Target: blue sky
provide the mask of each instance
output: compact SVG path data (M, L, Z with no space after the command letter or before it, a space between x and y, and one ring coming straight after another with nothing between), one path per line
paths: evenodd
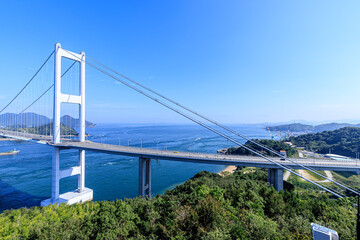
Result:
M52 50L56 42L60 42L64 48L76 52L84 51L87 55L108 65L120 72L172 98L221 122L234 123L283 122L301 120L314 122L360 120L360 26L359 1L215 1L208 0L169 1L1 1L0 9L0 105L4 106L28 80ZM89 120L96 122L141 123L187 123L188 121L140 95L87 67L87 115Z

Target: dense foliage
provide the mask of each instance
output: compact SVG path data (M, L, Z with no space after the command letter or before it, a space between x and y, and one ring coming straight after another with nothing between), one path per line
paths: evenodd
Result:
M351 204L345 199L334 200L329 198L329 195L312 190L300 192L293 190L277 192L267 184L267 170L259 170L250 173L240 170L231 175L223 177L209 172L200 172L187 182L164 194L149 200L139 198L133 199L120 200L113 202L89 202L82 204L40 207L24 208L16 210L6 211L0 215L0 239L257 239L312 239L310 223L315 222L339 231L340 239L354 239L355 229L355 212Z
M278 152L281 150L285 150L287 154L288 158L294 156L297 152L297 150L288 145L283 142L279 141L264 139L257 139L253 141L255 141L265 146ZM226 152L226 154L245 155L254 155L252 152L242 147L232 147L234 148L229 148ZM260 152L268 156L277 156L269 151L262 148L255 144L248 141L248 142L245 143L245 146L247 146Z
M331 153L342 155L350 157L356 157L355 153L360 151L360 128L347 127L332 131L325 131L320 133L312 134L308 134L295 137L290 137L289 140L293 143L298 146L305 146L309 149L316 152L325 154L329 153L329 149L331 149Z

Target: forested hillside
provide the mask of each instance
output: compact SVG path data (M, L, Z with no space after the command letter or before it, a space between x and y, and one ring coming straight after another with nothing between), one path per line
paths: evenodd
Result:
M331 131L325 131L320 133L312 134L308 134L295 137L290 137L289 141L298 146L306 146L310 150L320 153L324 154L329 153L329 149L331 149L331 153L342 155L355 158L356 152L360 152L360 128L347 127Z
M276 151L276 152L280 152L280 150L285 150L287 154L288 157L293 157L297 152L297 150L291 147L283 142L279 141L264 139L255 139L254 141L258 143ZM242 147L233 147L228 149L227 148L226 154L245 155L254 155L252 152ZM249 141L245 143L245 146L247 146L260 152L268 156L277 156L269 151L264 149L253 143Z
M222 177L217 174L202 172L198 173L190 180L161 196L157 196L150 200L138 198L134 199L119 200L114 202L89 202L82 204L40 207L7 211L0 215L0 239L255 239L312 239L310 223L315 222L338 231L341 239L355 239L355 210L348 199L331 199L329 194L322 193L317 190L304 191L292 190L287 183L288 191L277 192L267 184L267 171L259 169L254 172L240 170L231 175Z

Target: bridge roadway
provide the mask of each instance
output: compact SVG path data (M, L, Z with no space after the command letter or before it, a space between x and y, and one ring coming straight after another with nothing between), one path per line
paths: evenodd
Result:
M88 141L83 142L67 141L53 146L64 148L77 149L100 152L104 153L121 155L140 158L153 159L176 161L186 162L201 163L223 165L230 165L243 166L267 168L280 168L277 165L267 160L260 157L252 156L228 155L204 153L184 152L171 150L162 150L146 148L133 147L118 145L114 145L98 143ZM311 167L317 170L349 171L360 171L360 164L356 161L348 160L350 161L340 161L324 158L320 159L310 158L292 158L291 160L298 162L305 166ZM303 169L303 167L286 160L282 160L278 157L271 157L270 159L286 166L296 169Z
M50 145L65 149L79 149L98 152L141 158L187 162L224 165L230 165L256 167L269 168L280 168L277 165L267 160L260 157L254 156L226 155L220 154L201 153L164 150L160 150L147 148L132 147L119 145L104 144L87 141L85 142L72 141L67 139L62 139L62 143L55 145L51 143L51 137L34 134L24 133L16 133L12 131L4 130L0 130L0 136L10 138ZM292 158L291 160L295 161L305 166L313 168L317 170L348 171L360 172L360 163L354 160L342 161L325 158ZM303 167L286 160L284 161L277 157L270 157L270 159L283 165L296 169L303 169Z
M31 133L17 132L1 129L0 130L0 137L9 138L25 141L36 142L34 143L45 144L49 144L52 140L52 138L54 137L50 136L35 134ZM64 141L70 141L68 138L62 137L61 140Z

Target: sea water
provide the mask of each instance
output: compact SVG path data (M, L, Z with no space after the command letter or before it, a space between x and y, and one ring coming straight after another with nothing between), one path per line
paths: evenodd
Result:
M24 207L39 206L41 201L51 196L51 175L52 147L35 143L19 141L0 141L0 152L6 152L14 149L22 151L17 155L0 157L0 211L7 209ZM177 151L191 151L209 153L215 153L220 149L234 146L234 144L202 127L193 125L140 125L118 124L99 124L94 128L87 128L86 131L89 135L88 140L101 143L111 144ZM137 158L86 151L85 186L94 190L94 200L111 200L138 197L138 162ZM152 160L151 164L152 174L152 195L163 194L166 190L171 189L192 177L200 171L221 172L226 166L206 164L190 163L162 160ZM266 130L264 125L235 125L230 127L249 138L270 138L269 134ZM62 150L60 157L60 170L78 165L78 150ZM77 188L77 175L60 180L60 193L68 192ZM246 140L236 137L243 144ZM232 133L230 136L235 137Z

